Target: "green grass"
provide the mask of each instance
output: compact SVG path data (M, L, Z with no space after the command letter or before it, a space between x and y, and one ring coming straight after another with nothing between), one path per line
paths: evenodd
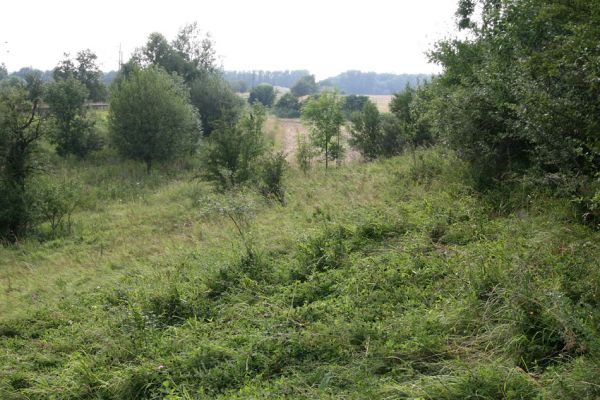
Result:
M367 399L592 399L600 397L599 341L600 313L600 234L574 222L570 203L535 194L501 215L468 186L463 165L450 154L428 149L415 158L407 156L369 164L352 164L326 172L316 168L308 176L289 170L285 206L269 203L252 189L232 194L220 194L194 178L195 166L179 165L147 177L139 165L102 160L60 163L56 175L66 174L80 181L84 195L71 233L49 239L43 235L0 250L0 399L159 399L234 398Z

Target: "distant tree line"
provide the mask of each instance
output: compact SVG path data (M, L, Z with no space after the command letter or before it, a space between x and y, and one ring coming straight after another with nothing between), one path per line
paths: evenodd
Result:
M246 89L237 91L247 91L262 83L269 84L273 86L277 86L289 88L293 86L301 77L311 74L306 70L274 71L265 71L259 70L257 71L225 71L223 75L226 81L238 88Z
M407 85L414 88L421 83L431 79L431 75L423 74L396 74L354 71L348 71L333 77L329 78L323 81L319 82L319 86L326 88L337 88L341 93L346 94L379 95L390 95L404 90Z

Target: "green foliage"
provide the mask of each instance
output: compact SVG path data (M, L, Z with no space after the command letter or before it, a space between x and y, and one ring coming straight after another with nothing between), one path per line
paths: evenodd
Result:
M6 80L0 83L0 190L0 239L14 241L26 233L32 220L30 202L28 195L28 185L31 177L37 168L38 162L35 156L36 148L46 129L45 122L38 112L38 107L42 90L42 86L39 76L28 75L25 82L17 80Z
M217 70L215 44L208 33L202 38L202 33L195 22L184 26L179 31L176 38L170 43L162 34L155 32L150 34L145 45L132 56L131 63L141 65L154 65L160 67L170 73L179 75L188 84L206 75L216 74Z
M346 119L350 119L353 113L363 111L366 103L370 102L369 97L361 95L356 95L352 94L344 97L344 101L343 105L342 110Z
M587 197L586 188L598 169L598 84L593 71L597 70L598 47L594 45L598 32L598 1L572 2L529 0L510 2L482 0L460 2L457 14L459 27L467 31L471 38L467 40L448 40L440 42L430 56L444 67L445 72L437 84L440 88L440 98L435 107L440 120L440 132L446 141L471 163L480 187L487 189L515 175L530 174L549 177L555 175L570 176L581 185L574 194L576 198ZM481 16L476 16L476 10L481 10Z
M251 90L248 100L249 104L253 104L256 102L260 102L263 106L267 107L271 107L275 101L276 95L275 90L272 85L266 84L259 84Z
M284 174L288 164L283 152L276 152L278 153L270 154L262 161L260 171L261 191L264 196L269 199L274 199L283 205L285 202Z
M565 218L575 211L571 202L534 192L522 212L498 215L464 178L468 166L451 152L437 148L416 150L417 171L411 155L344 166L327 172L317 169L309 177L291 168L286 171L286 208L270 207L256 191L218 193L192 177L194 171L173 168L147 177L141 165L96 155L86 160L54 158L63 173L42 179L60 187L63 176L76 176L97 205L90 209L75 210L72 235L43 242L26 238L19 245L0 248L0 268L4 293L0 302L0 398L122 399L127 398L183 399L312 398L552 399L597 398L598 323L600 315L599 233ZM106 194L104 188L117 187L116 198Z
M234 125L227 121L220 121L215 130L206 141L202 150L203 168L203 174L208 180L215 182L221 189L230 189L245 183L256 177L257 162L264 153L266 149L263 131L263 126L266 119L266 110L261 104L254 104L251 109L243 115L238 123Z
M313 159L317 156L317 152L308 139L308 138L303 135L296 135L296 153L295 155L296 161L301 171L306 175L310 169L312 165Z
M60 62L53 72L53 77L55 81L60 81L64 80L75 79L85 86L87 90L87 94L86 98L96 102L101 101L105 101L107 97L107 89L102 80L103 75L96 63L97 57L91 50L87 49L78 52L74 60L69 58L69 54L65 54L65 59Z
M217 63L215 44L209 34L203 35L195 22L181 28L174 40L170 42L160 33L152 33L147 40L146 45L139 49L123 67L121 73L121 77L126 77L138 68L150 65L161 68L171 74L175 74L182 78L190 93L190 101L200 114L204 134L208 137L219 121L227 121L232 124L236 122L241 112L243 102L234 92L229 84L224 80Z
M296 118L300 117L301 111L301 106L299 100L293 93L289 92L283 95L277 102L274 109L276 115L281 118Z
M189 101L188 91L179 80L154 66L139 70L135 70L126 78L115 83L111 91L109 122L114 144L123 156L144 162L149 173L154 161L167 161L194 151L199 141L201 132L199 119L197 113Z
M341 154L343 150L340 143L341 129L343 122L343 115L341 110L343 101L336 91L332 92L323 92L318 97L310 99L303 108L301 117L304 123L308 125L310 129L310 138L313 145L324 153L325 165L327 170L329 159L336 159L341 162ZM335 153L331 151L335 149Z
M365 102L361 112L354 112L351 117L351 126L350 133L351 137L350 144L359 150L365 159L370 160L374 159L383 153L383 131L381 125L381 116L375 105L371 101Z
M291 88L291 92L294 96L299 97L315 94L318 90L314 75L307 75L298 79L298 80Z
M249 88L248 84L245 82L240 80L240 81L229 82L230 85L233 91L237 93L244 93L248 92L248 88Z
M51 139L56 144L58 154L64 157L71 154L84 159L90 152L99 150L102 146L102 140L94 130L94 121L86 115L85 102L88 96L88 92L84 84L72 77L52 82L46 86L44 100L49 106L54 119L54 125Z
M208 137L220 122L225 121L230 124L236 123L242 111L243 100L236 95L230 87L219 75L213 74L207 74L193 81L190 85L190 98L191 102L199 111L204 135Z
M1 63L0 66L0 82L8 77L8 72L6 67L4 63Z
M80 187L75 181L66 179L58 182L54 179L46 177L36 179L31 186L29 196L32 200L32 204L34 219L38 225L48 223L52 235L55 235L61 231L69 233L72 227L72 214L81 203Z

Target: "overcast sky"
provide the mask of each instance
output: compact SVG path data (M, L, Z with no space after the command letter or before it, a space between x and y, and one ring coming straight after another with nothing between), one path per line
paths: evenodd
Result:
M120 43L126 60L133 49L143 45L150 32L162 32L170 41L182 25L196 21L203 30L211 33L226 70L268 70L307 69L322 79L352 69L366 71L404 73L431 73L439 71L437 66L428 63L425 53L437 39L450 35L454 30L454 15L457 0L208 0L186 1L182 0L154 1L103 0L94 2L81 0L3 1L0 20L0 61L5 63L10 72L27 65L44 70L53 68L66 52L74 53L88 47L98 55L101 69L107 71L118 68L118 55Z

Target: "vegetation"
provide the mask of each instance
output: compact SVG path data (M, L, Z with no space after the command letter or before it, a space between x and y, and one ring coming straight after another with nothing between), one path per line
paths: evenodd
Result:
M84 159L91 151L99 150L102 146L102 140L94 131L94 121L87 117L87 111L85 107L85 103L89 93L85 85L73 77L54 81L46 86L44 100L48 104L53 117L53 124L52 141L57 145L57 153L63 157L71 154Z
M97 55L88 49L78 52L74 60L69 58L69 54L65 54L65 57L53 71L53 77L55 81L75 79L82 83L86 87L88 98L92 101L104 101L107 97L107 91L106 87L102 81L102 73L96 63Z
M253 88L261 83L266 83L275 86L290 88L303 76L309 75L309 72L305 70L294 70L290 71L224 71L224 78L230 83L236 85L240 83L244 84L246 88Z
M73 214L73 234L49 242L25 241L19 246L0 249L5 294L2 298L0 332L1 359L0 392L2 398L283 398L416 398L561 399L597 397L597 367L598 276L596 262L600 254L598 233L568 220L574 211L569 200L552 199L540 193L521 196L523 212L498 215L474 192L465 177L466 166L451 154L438 150L418 151L419 164L414 168L411 156L330 170L314 169L309 177L290 169L285 209L262 200L260 193L214 193L206 184L191 179L186 169L148 176L136 165L74 160L64 165L65 172L79 177L92 192L89 206Z
M263 130L263 126L266 119L266 110L262 105L256 104L243 115L239 122L234 125L227 121L221 121L204 146L202 155L203 163L203 175L209 180L216 183L220 189L231 189L243 184L257 177L258 162L267 150Z
M0 85L0 399L246 399L250 398L339 399L600 399L600 223L600 170L598 79L599 1L459 0L456 24L468 34L439 42L430 56L444 67L443 74L417 87L407 83L396 93L386 114L366 98L325 90L308 98L300 111L310 135L296 134L296 145L263 127L298 121L277 121L258 100L245 105L222 77L211 37L202 35L195 24L184 26L172 42L155 32L120 71L110 89L110 112L85 113L86 76L97 80L89 50L74 61L68 58L56 68L54 81L44 86L41 74L5 77ZM83 157L59 157L78 151L93 124L101 136L110 129L113 145ZM341 164L345 102L350 115L350 143L368 162ZM292 150L298 168L288 164L285 153L271 151L267 137L273 137L274 146ZM291 93L276 110L296 110L298 93ZM313 158L325 159L325 167L312 167ZM338 168L328 170L328 160L338 160ZM200 114L208 129L202 139ZM40 111L43 94L50 109Z
M257 102L261 103L264 107L271 107L274 103L276 96L276 92L272 85L262 83L258 85L251 90L249 96L248 101L251 105Z
M39 106L42 89L41 81L37 75L28 75L26 82L17 80L6 80L0 83L0 240L16 241L29 229L33 219L32 202L29 196L29 186L32 175L36 172L38 161L34 156L35 152L40 140L45 133L45 126L43 117L39 113Z
M350 119L350 118L354 112L361 112L366 103L370 101L367 96L357 95L349 95L344 97L344 101L342 109L344 113L345 118Z
M112 87L109 120L114 145L123 156L144 162L149 174L152 166L156 161L164 161L193 152L199 142L201 134L200 122L197 114L189 101L189 94L183 84L170 75L156 67L151 66L144 69L135 69Z
M275 105L274 110L277 116L281 118L296 118L300 117L301 111L301 105L297 97L291 92L287 92L282 96L280 98Z
M444 67L444 74L433 83L434 93L445 100L433 102L440 135L466 160L472 164L480 189L490 189L525 175L538 180L543 185L551 185L569 192L582 207L582 216L592 223L597 215L595 197L598 192L597 176L599 163L598 140L598 89L596 69L600 49L595 45L599 19L598 1L571 2L528 0L514 2L482 1L461 1L457 15L459 27L466 31L471 39L441 41L430 56ZM474 15L476 7L482 10L481 18Z
M380 74L372 72L347 71L320 83L323 87L336 88L345 94L366 95L388 95L393 94L402 90L408 85L415 87L431 78L429 75L423 74Z
M370 160L374 159L381 155L384 151L383 134L381 123L381 116L375 105L371 101L366 101L360 113L356 112L352 114L351 121L351 128L350 132L351 138L350 144L359 150L365 159Z
M335 92L324 92L318 96L309 100L302 109L302 119L310 127L310 133L311 143L324 154L325 168L328 169L328 160L333 159L340 160L341 154L341 145L340 141L341 131L341 127L343 123L343 115L341 110L343 99Z
M315 81L315 75L307 75L298 79L296 83L291 87L291 93L297 97L300 97L310 95L317 93L318 89L317 85Z

